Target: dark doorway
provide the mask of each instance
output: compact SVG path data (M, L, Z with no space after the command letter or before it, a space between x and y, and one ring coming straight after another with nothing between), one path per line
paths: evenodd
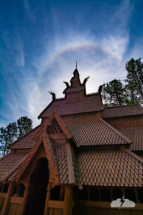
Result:
M47 159L46 158L42 158L37 161L35 168L31 177L31 184L29 193L28 202L25 215L43 215L44 213L45 202L46 198L47 186L49 178L48 163Z

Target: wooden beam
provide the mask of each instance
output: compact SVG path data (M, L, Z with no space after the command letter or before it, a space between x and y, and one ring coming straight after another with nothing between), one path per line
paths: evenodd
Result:
M10 202L10 203L21 204L22 206L23 202L23 198L21 197L16 197L12 196Z
M69 178L69 182L70 184L74 184L75 182L74 172L72 159L70 145L69 143L66 143L66 147L67 157L68 166Z
M70 185L66 185L65 187L65 191L64 206L64 211L63 215L72 215L72 205L73 191L73 187Z
M6 196L6 197L3 208L2 213L2 215L7 215L9 211L9 209L11 197L12 196L14 191L14 187L15 183L14 182L10 182L7 195Z
M49 213L49 202L51 194L51 183L48 183L47 190L46 199L45 204L44 215L48 215Z
M0 198L6 198L7 193L0 193Z
M64 201L54 201L50 200L49 203L49 208L55 208L60 209L64 209Z
M19 215L24 215L25 213L26 208L28 199L29 192L30 186L30 182L28 182L26 187L25 190L24 194L22 207L21 210L21 214ZM30 181L30 178L29 179Z

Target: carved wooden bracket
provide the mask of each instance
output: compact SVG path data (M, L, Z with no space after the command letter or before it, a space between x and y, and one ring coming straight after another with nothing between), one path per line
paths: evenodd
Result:
M43 139L43 144L45 149L46 155L49 165L49 174L50 172L49 178L49 182L51 182L55 184L59 183L59 179L58 172L57 168L56 159L51 147L50 146L50 141L47 134L45 133L47 132L44 132Z

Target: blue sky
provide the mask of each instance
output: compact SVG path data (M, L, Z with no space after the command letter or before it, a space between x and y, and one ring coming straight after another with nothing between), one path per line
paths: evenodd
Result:
M56 93L56 97L59 98L64 96L62 92L65 88L63 81L70 81L75 67L76 59L78 62L78 68L80 75L81 81L88 76L91 76L87 83L87 93L96 92L101 84L116 79L124 80L126 76L125 63L132 58L138 59L140 56L143 62L143 0L93 0L70 1L38 0L0 0L0 6L0 82L1 86L0 93L0 127L17 120L20 116L26 116L32 119L34 127L41 122L36 118L44 108L50 103L52 98L47 91L52 91Z

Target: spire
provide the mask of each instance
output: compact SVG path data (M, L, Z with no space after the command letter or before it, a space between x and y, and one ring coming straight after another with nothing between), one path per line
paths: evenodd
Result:
M77 59L76 62L76 68L73 73L74 75L75 76L71 79L70 83L71 81L71 87L76 87L81 85L79 77L79 73L77 67Z

